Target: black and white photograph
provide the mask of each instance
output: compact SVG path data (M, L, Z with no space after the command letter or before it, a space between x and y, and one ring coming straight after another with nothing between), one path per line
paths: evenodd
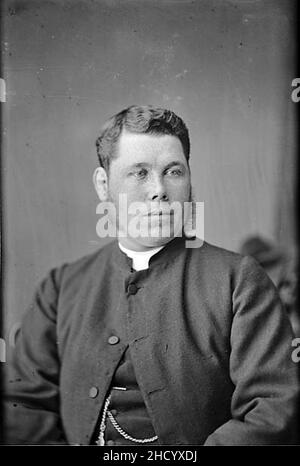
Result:
M199 462L199 446L259 446L300 445L299 407L300 403L299 219L298 215L300 74L298 68L298 2L294 0L4 0L1 4L1 330L1 446L93 446L99 459L137 463L146 460Z

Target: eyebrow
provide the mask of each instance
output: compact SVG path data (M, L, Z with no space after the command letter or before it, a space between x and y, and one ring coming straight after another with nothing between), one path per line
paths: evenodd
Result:
M151 164L144 162L141 162L133 164L128 167L129 169L143 167L147 166L148 168L150 165Z
M166 170L174 166L178 166L185 167L183 163L180 161L173 161L169 163L164 167L164 170ZM134 164L127 168L129 168L130 169L144 167L149 167L152 165L146 162L139 162Z
M185 165L180 161L173 161L168 164L167 165L165 168L165 170L169 170L168 169L173 167L174 166L180 166L184 168L185 168Z

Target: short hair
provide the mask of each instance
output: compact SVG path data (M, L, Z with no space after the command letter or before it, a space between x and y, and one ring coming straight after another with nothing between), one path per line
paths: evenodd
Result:
M125 130L131 133L142 134L165 135L172 135L178 137L181 142L186 159L189 160L190 152L190 143L188 130L183 120L172 111L163 108L155 107L150 105L144 106L137 106L133 105L121 111L117 114L111 117L105 124L100 135L96 141L97 154L100 165L108 172L111 160L117 157L116 150L116 146L123 130Z

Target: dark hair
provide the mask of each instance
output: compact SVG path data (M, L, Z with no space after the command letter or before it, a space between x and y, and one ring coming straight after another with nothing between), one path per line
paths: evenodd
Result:
M111 160L116 156L116 146L123 130L134 133L161 135L172 135L178 137L181 142L186 159L189 160L190 152L190 143L188 130L183 120L172 111L165 109L148 105L146 106L137 106L133 105L115 115L108 120L103 127L101 134L96 141L97 154L100 165L108 172Z

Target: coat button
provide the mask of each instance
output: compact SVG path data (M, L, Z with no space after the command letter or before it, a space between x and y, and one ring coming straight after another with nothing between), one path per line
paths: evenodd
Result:
M129 284L128 288L127 289L129 295L135 295L137 293L138 289L136 285L134 284Z
M107 443L108 446L114 446L115 445L115 441L111 440L108 440Z
M114 345L118 343L120 340L118 336L112 335L114 336L110 336L108 339L108 343L111 345Z
M113 409L110 411L113 416L115 417L118 413L116 409Z
M89 393L89 397L92 398L96 398L97 396L99 391L97 387L94 386L90 388Z

